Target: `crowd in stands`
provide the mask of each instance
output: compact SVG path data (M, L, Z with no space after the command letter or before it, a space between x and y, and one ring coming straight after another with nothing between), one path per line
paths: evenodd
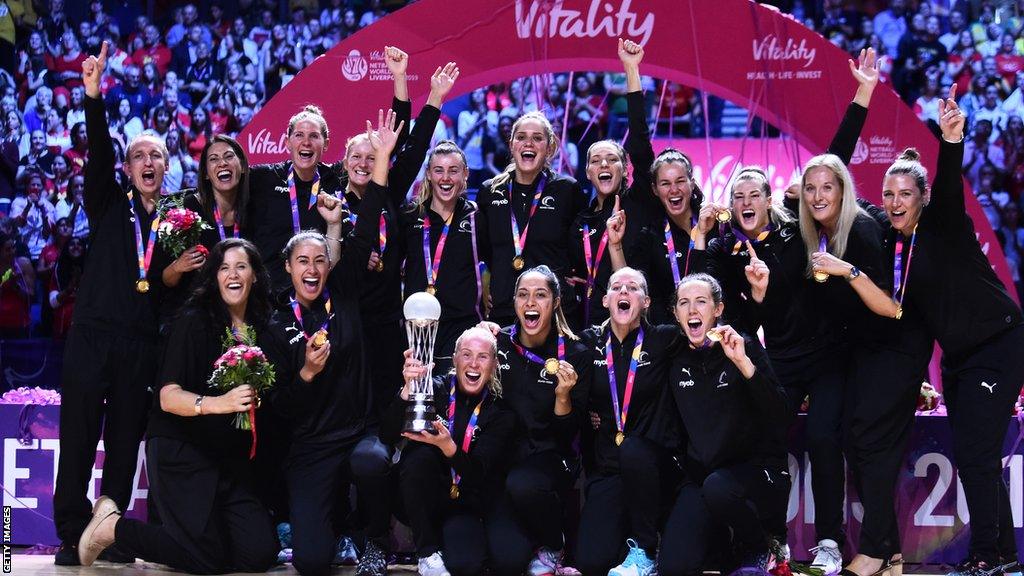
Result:
M168 193L197 185L197 159L210 136L220 133L236 136L268 100L302 69L351 34L407 3L403 0L245 0L190 3L170 0L156 3L124 2L45 0L0 0L0 63L0 109L3 119L0 144L0 329L0 338L23 335L62 335L67 328L81 254L87 248L89 223L81 204L86 145L80 63L106 39L114 48L102 90L117 152L138 132L149 129L164 137L171 155L164 187ZM1020 216L1024 169L1024 2L945 0L894 0L887 2L840 0L784 0L772 2L847 52L873 47L883 57L882 75L923 120L937 126L938 103L955 83L959 102L971 122L963 171L997 234L1021 294L1024 232ZM576 72L517 79L480 88L446 106L435 139L452 138L466 151L472 191L509 163L508 139L514 118L528 111L542 110L564 140L553 166L585 183L580 157L591 143L604 138L622 139L626 128L625 74ZM643 80L655 137L721 137L723 101L693 88L644 76ZM25 302L38 303L41 317L31 315ZM752 136L766 133L755 121Z

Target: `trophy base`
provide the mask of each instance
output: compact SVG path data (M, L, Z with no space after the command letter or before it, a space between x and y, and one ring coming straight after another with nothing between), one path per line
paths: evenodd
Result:
M432 423L436 420L437 415L431 400L416 398L408 401L406 412L405 422L402 431L405 432L421 432L436 433Z

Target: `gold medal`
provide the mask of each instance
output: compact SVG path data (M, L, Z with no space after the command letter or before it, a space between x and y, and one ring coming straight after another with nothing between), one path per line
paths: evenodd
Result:
M449 495L452 500L458 499L459 495L459 490L458 485L453 483L450 489Z
M382 272L384 268L384 265L383 260L378 260L375 269L378 272Z
M328 339L328 334L325 330L321 329L316 332L312 338L313 342L312 343L314 349L319 349L327 343Z
M827 281L830 275L824 272L814 271L813 276L814 280L819 283L823 283Z
M551 375L556 374L560 367L560 361L554 358L550 358L545 361L544 366L546 372Z
M706 334L707 338L712 342L720 342L723 337L722 333L717 329L709 329Z
M148 280L144 278L142 278L136 281L135 287L138 293L146 293L149 291L150 287Z
M718 222L723 223L728 223L731 218L731 212L728 210L720 210L716 215Z
M615 442L617 446L621 446L625 438L625 436L623 432L620 431L616 433L615 438Z
M426 292L431 295L435 295L436 293L436 287L433 285L428 285L426 289Z
M898 304L896 313L894 317L894 318L898 320L901 319L903 312L902 306Z
M518 271L522 270L525 264L524 259L520 256L515 256L512 261L512 265L515 270Z

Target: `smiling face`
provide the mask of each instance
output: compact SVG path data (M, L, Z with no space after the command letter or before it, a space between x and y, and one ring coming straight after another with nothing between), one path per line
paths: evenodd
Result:
M458 347L454 352L454 366L460 391L470 396L478 396L489 385L497 363L493 342L488 340L485 335L471 332L459 340Z
M602 298L602 305L609 310L611 323L631 330L639 325L642 314L648 309L651 300L647 294L646 283L642 274L638 271L631 269L623 269L613 274L610 279L608 291Z
M922 193L912 176L908 174L891 174L884 179L882 196L883 206L893 228L902 233L909 234L917 224L927 199L927 193Z
M286 263L286 270L291 277L297 300L307 307L321 295L330 267L326 244L317 240L309 239L301 242L294 247L289 258Z
M160 192L167 165L167 150L157 136L145 135L136 138L129 147L127 154L127 160L124 165L124 169L131 183L142 193L148 195L154 195Z
M678 216L687 214L690 210L690 204L692 193L692 181L687 166L680 162L670 162L660 166L655 177L655 191L669 216Z
M522 121L514 129L510 146L516 170L520 176L531 178L540 172L544 167L549 156L554 152L547 128L542 120L530 117Z
M255 275L246 250L241 247L235 247L227 250L224 255L224 260L218 268L217 273L217 282L222 300L229 309L245 308L255 280Z
M243 168L239 157L233 147L224 142L214 142L208 149L206 159L206 173L215 191L222 192L235 191L240 181Z
M296 122L287 139L286 145L294 165L298 169L304 171L313 171L319 162L324 151L327 147L328 141L323 135L317 122L307 119L303 119Z
M363 133L351 139L347 147L344 168L350 184L359 190L364 189L370 181L375 161L374 151L368 139Z
M454 201L466 188L468 176L468 169L466 165L458 154L436 154L431 157L428 167L427 176L431 185L431 190L434 197L441 202L447 205Z
M547 279L544 275L538 272L530 272L523 275L520 280L514 298L514 307L523 333L533 337L545 338L553 325L554 317L554 311L558 301L548 284Z
M756 237L769 223L769 216L770 198L764 191L763 181L756 176L752 179L742 179L734 185L732 196L732 209L734 221L738 223L743 233L750 238Z
M714 327L724 308L722 303L715 303L710 285L706 281L694 280L682 282L677 291L677 300L674 310L675 318L692 346L698 347L704 344L708 330Z
M623 161L616 146L609 142L599 142L591 146L586 172L589 180L593 185L599 196L606 197L615 193L621 189L625 168Z
M842 185L834 172L826 166L817 166L809 170L804 178L801 200L810 211L812 217L817 223L832 229L838 220L842 205L843 197Z

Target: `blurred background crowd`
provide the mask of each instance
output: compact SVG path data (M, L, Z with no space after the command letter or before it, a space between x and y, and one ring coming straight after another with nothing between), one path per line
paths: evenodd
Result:
M81 203L87 148L80 63L106 40L115 48L102 86L112 134L119 153L133 136L147 128L165 137L171 157L165 183L167 194L196 185L198 156L213 133L238 134L267 101L302 69L351 34L409 3L401 0L90 0L0 0L0 110L3 119L0 159L0 337L62 336L68 327L90 227ZM1020 295L1024 232L1020 219L1024 167L1024 0L782 0L770 2L850 54L871 46L883 57L883 76L922 120L936 126L938 103L955 83L958 101L971 120L963 170L1001 242ZM543 110L564 140L553 162L556 169L586 182L580 157L594 140L624 137L626 125L625 76L620 73L578 71L516 79L478 88L446 104L435 138L453 138L466 150L473 189L509 163L508 139L514 118L527 111ZM651 125L659 138L776 137L778 132L733 103L674 82L644 77Z

